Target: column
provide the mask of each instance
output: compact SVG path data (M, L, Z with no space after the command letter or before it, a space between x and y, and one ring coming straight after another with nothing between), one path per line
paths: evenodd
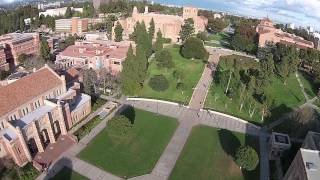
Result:
M22 146L24 152L29 162L33 161L32 160L32 158L30 152L23 136L20 128L18 127L16 127L17 134Z
M67 131L65 123L62 109L62 105L60 104L58 104L59 118L58 120L59 122L61 133L62 135L66 135L67 133Z
M35 132L36 136L34 138L35 141L39 152L44 152L43 144L42 144L39 134L38 130L36 126L35 121L33 121L32 124L33 127L36 132L36 134Z
M50 142L51 143L55 143L56 141L55 137L53 133L52 124L48 114L46 114L46 125L47 129L46 127L47 130Z

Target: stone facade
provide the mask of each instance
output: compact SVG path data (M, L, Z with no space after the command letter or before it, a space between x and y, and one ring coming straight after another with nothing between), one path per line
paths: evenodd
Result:
M67 131L76 123L89 114L91 110L91 100L90 96L79 93L79 85L76 84L68 90L66 88L65 76L59 76L47 66L8 85L0 87L0 157L8 156L12 158L17 165L23 166L27 163L32 161L36 154L46 151L46 147L50 144L55 143L60 135L67 135ZM69 118L73 119L72 123L69 123ZM70 113L70 117L65 115Z
M284 32L280 29L276 29L273 24L273 23L270 19L266 18L261 20L260 24L256 27L256 32L258 33L259 37L259 44L258 42L259 47L263 47L269 42L275 43L279 43L296 46L298 48L314 48L314 46L313 42L305 40L303 38Z
M133 10L132 16L125 19L119 20L124 30L124 38L128 39L130 34L134 32L134 28L137 22L144 22L148 28L151 20L153 19L155 23L155 34L160 30L165 38L170 38L174 42L178 42L180 38L179 33L181 31L181 27L184 23L184 19L193 18L195 27L195 32L205 31L205 29L208 23L208 19L202 16L198 16L198 9L193 7L183 7L183 16L168 15L162 14L153 13L149 13L147 5L144 13L139 13L136 6Z
M30 55L39 55L39 44L40 42L38 33L11 33L1 36L0 37L0 44L3 44L6 57L8 63L13 67L19 64L17 60L19 56L19 55L23 54Z
M0 70L5 70L5 71L9 70L9 64L7 62L5 53L4 48L4 47L1 43L0 46Z
M126 45L106 45L99 43L86 42L80 41L82 42L76 42L75 45L70 46L62 52L58 54L56 58L56 62L60 67L65 68L73 67L86 68L91 68L95 70L98 70L102 68L106 68L109 72L115 75L119 73L122 69L122 64L126 57L127 52L129 47Z

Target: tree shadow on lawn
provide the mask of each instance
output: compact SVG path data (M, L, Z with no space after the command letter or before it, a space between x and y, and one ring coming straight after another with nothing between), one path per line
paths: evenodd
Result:
M117 112L117 115L122 115L128 118L132 125L133 123L134 125L136 115L134 107L133 107L129 105L125 105L125 107Z
M280 105L275 107L270 110L271 116L270 116L266 118L265 117L264 125L269 125L269 124L274 122L275 121L279 120L279 118L283 117L281 116L286 116L288 112L289 113L293 111L293 109L289 107L284 104L282 104Z
M220 143L225 153L233 158L235 157L236 150L241 146L241 144L239 140L231 131L223 129L222 129L218 131L218 132Z
M260 179L260 150L259 138L255 136L250 135L246 135L245 138L245 145L251 146L251 147L255 149L259 157L259 163L255 169L251 171L247 171L243 169L242 168L242 173L244 177L245 180L249 180L258 179L256 180Z
M55 163L54 165L48 168L46 175L44 179L57 180L63 179L66 180L70 180L72 177L72 169L73 165L71 161L67 158L62 158L56 162ZM61 169L61 165L62 163L63 167Z
M232 157L232 159L235 159L235 155L237 150L241 145L241 143L239 139L231 131L223 129L222 129L218 131L218 132L220 143L225 153ZM247 135L246 134L244 144L242 145L248 145L254 148L257 152L259 155L259 141L258 137ZM255 170L251 171L241 170L243 176L245 180L248 180L259 179L259 174L260 170L259 163Z

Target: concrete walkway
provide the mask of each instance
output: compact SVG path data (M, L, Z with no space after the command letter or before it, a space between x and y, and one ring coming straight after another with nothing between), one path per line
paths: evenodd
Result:
M302 92L305 98L306 102L309 101L309 98L306 92L305 91L304 85L303 84L298 73L296 71L295 75L297 79Z
M48 171L41 174L37 177L37 180L46 180L52 177L61 170L65 166L70 168L80 174L89 179L100 180L115 180L122 179L112 174L98 168L77 158L76 155L82 151L93 138L97 135L105 128L107 123L119 110L123 109L124 105L120 105L119 107L98 124L95 128L90 131L90 133L80 140L80 141L65 152L54 162L52 164Z

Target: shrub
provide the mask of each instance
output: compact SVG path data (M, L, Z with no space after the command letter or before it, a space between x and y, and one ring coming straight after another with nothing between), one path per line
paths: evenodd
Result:
M98 116L95 117L79 129L73 134L77 137L78 141L79 140L83 138L85 136L90 133L92 129L96 127L101 121L100 117Z
M164 91L169 88L169 83L165 76L161 75L156 75L152 77L151 77L149 81L149 85L153 90L158 91Z
M209 56L209 54L206 50L203 44L203 42L199 39L195 37L191 37L187 39L181 47L180 52L182 56L188 59L194 58L196 59L200 59L207 60Z
M108 122L108 129L110 133L110 134L115 135L125 135L129 133L133 126L133 125L130 121L126 116L121 115L116 117L115 117Z
M167 44L171 43L172 40L169 38L163 38L163 42Z
M156 54L155 58L158 63L157 65L160 67L165 68L171 68L175 65L174 64L172 60L172 57L169 51L165 49L164 49L160 51L156 53Z
M235 155L235 162L236 162L238 166L247 170L250 171L254 170L257 166L259 162L259 158L257 153L252 147L248 146L240 146L237 150L236 154Z
M177 84L176 89L181 90L187 89L186 88L186 87L184 83L180 82L178 83Z

